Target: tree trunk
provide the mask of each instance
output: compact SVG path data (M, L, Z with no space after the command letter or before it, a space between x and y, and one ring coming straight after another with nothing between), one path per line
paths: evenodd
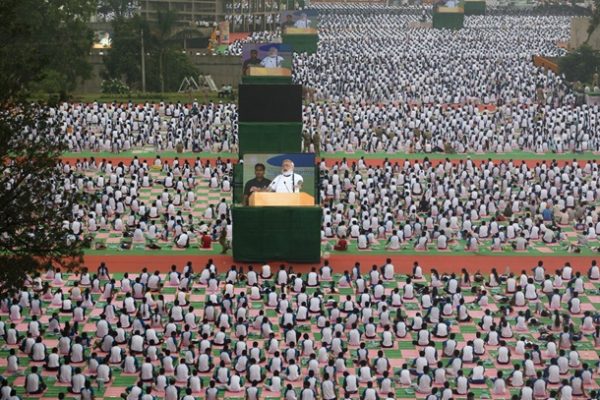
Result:
M161 48L161 50L159 54L159 75L160 83L161 93L164 93L165 89L164 84L164 52Z

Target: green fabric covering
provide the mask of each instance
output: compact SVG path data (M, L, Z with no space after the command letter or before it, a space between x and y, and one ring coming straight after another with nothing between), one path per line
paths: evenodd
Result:
M282 39L283 43L292 46L293 51L297 53L305 52L309 54L313 54L317 51L318 35L300 34L283 34Z
M233 257L236 262L263 262L271 260L285 260L291 262L318 262L320 258L320 241L321 207L236 207L232 208L233 222Z
M237 163L233 165L233 183L232 187L233 191L233 204L243 204L243 164Z
M303 125L302 122L269 123L245 122L239 122L238 127L239 149L240 157L248 153L290 153L301 152L302 129Z
M292 77L290 76L242 76L242 84L285 84L287 85L292 84Z
M434 12L433 17L433 28L440 29L444 28L449 29L459 29L463 28L464 22L464 13L454 13L438 12Z
M464 4L464 14L467 15L485 15L486 11L486 2L484 1L465 1Z

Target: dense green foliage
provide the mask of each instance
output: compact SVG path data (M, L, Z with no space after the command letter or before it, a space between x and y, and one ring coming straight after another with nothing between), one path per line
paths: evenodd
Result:
M73 269L80 265L84 242L75 240L63 226L63 221L71 219L72 212L71 207L77 201L75 192L65 190L61 183L63 179L63 171L56 166L64 147L56 141L56 137L64 134L58 127L48 122L48 116L37 108L30 108L24 104L0 110L0 194L0 275L0 295L21 289L28 275L32 275L48 264L56 264Z
M590 24L587 31L588 35L586 42L587 43L590 39L595 30L600 26L600 0L594 0L594 10L591 17Z
M90 16L96 9L96 0L2 0L0 4L0 37L4 38L0 47L0 92L2 97L11 99L30 90L58 93L64 99L68 92L74 89L78 79L88 77L92 71L87 59L94 35L87 25Z
M182 41L178 40L178 32L175 28L176 16L173 12L158 13L158 22L150 24L137 16L130 18L117 18L112 22L113 28L112 47L105 59L105 79L122 79L130 86L138 89L142 88L141 59L141 35L144 35L146 74L146 87L148 91L161 92L177 91L184 77L191 76L197 76L198 72L187 56L182 53Z
M116 18L124 18L131 17L136 11L138 5L135 1L129 0L98 0L98 5L97 12L98 16L102 18L106 21Z
M559 62L561 72L564 73L567 80L575 82L591 83L592 81L593 74L600 71L600 52L593 50L589 45L582 45L581 47L561 58Z
M90 70L87 58L92 41L92 34L86 23L97 5L91 0L2 0L0 4L0 35L3 39L0 46L0 205L0 295L21 289L27 278L49 264L58 264L71 268L79 267L84 241L75 241L63 227L63 221L70 219L75 194L65 190L61 185L63 174L57 163L64 148L58 138L64 135L40 107L31 107L25 100L31 91L44 91L64 100L80 78L88 77Z

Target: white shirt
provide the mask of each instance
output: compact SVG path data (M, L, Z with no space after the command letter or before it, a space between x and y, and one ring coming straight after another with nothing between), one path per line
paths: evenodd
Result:
M261 61L260 65L266 68L274 68L281 67L282 61L283 63L284 58L278 55L274 56L270 55L266 57Z
M295 173L287 175L281 174L274 178L270 185L269 184L269 189L277 193L299 193L301 184L303 183L303 179L301 175Z
M294 25L297 28L309 28L310 26L310 20L306 19L307 20L301 19L297 21L296 21Z

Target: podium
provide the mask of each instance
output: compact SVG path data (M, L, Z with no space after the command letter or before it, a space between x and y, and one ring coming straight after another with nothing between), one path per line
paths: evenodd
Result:
M238 204L232 207L233 233L232 249L235 262L268 262L276 260L291 262L316 263L320 261L322 208L315 204L315 198L307 193L272 193L258 192L251 195L249 201L250 206L242 206L244 182L244 174L239 164L234 168L234 194ZM284 155L288 153L301 153L303 121L302 116L302 86L292 84L291 68L269 68L250 66L239 87L238 133L240 159L246 154ZM292 30L293 34L285 34L283 39L294 43L294 52L313 52L317 50L318 33L314 30ZM311 166L315 163L313 155Z
M248 76L285 76L290 77L292 76L291 69L283 67L271 68L252 66L248 68Z
M313 28L303 28L291 27L287 27L284 32L284 34L301 35L317 35L318 33L317 29Z
M250 195L249 204L251 207L264 206L270 207L279 206L287 206L291 207L306 206L312 206L316 203L314 197L306 193L301 192L299 193L284 193L262 192L255 192Z
M292 84L292 74L291 69L286 67L269 68L254 66L249 67L247 75L242 77L242 83L249 84Z
M439 7L434 10L432 21L433 28L438 29L462 29L464 25L464 9L461 7Z
M282 35L282 39L283 43L292 46L294 52L299 53L305 52L309 54L313 54L317 51L318 43L318 33L317 29L311 28L305 28L287 27Z

